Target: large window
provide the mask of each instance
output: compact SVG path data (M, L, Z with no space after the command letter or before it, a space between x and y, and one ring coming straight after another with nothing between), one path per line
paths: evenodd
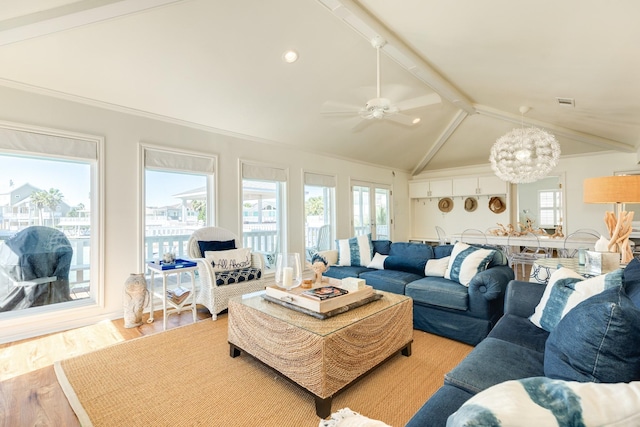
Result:
M385 185L361 182L354 182L352 185L352 205L353 231L355 235L362 235L371 233L373 239L386 239L391 240L391 227L392 223L390 207L391 191L389 187Z
M562 194L560 190L542 190L538 192L539 208L539 226L545 228L553 228L562 223Z
M193 231L204 226L213 225L213 200L215 157L181 151L174 151L143 145L144 172L144 261L148 262L160 259L166 253L171 253L178 257L187 256L187 242Z
M98 174L98 158L101 139L86 136L62 134L57 131L21 128L0 124L0 314L4 317L27 309L37 311L69 308L86 300L97 301L100 294L98 270L100 232L98 211L100 196Z
M332 249L335 236L335 177L320 174L310 173L304 173L305 230L305 238L306 256L309 261L314 252Z
M241 166L242 172L242 225L243 247L250 247L254 251L260 252L265 255L267 271L275 269L275 254L279 252L286 252L286 213L285 208L287 175L286 170L267 166L247 163L242 162Z

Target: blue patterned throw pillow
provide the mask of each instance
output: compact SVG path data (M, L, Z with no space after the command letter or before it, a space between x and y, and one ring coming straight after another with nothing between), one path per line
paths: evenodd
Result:
M349 239L337 240L338 254L339 252L338 265L345 266L361 266L366 267L371 263L373 256L372 244L371 239L371 234L357 236Z
M486 270L494 255L496 250L478 248L458 241L455 245L451 253L450 260L444 278L455 281L467 287L474 276L480 272Z
M556 380L544 377L532 377L519 380L506 381L491 387L473 396L448 418L446 427L470 427L474 426L491 427L590 426L640 426L640 382L606 384L589 382L585 383Z
M586 299L609 289L622 286L622 269L603 275L587 279L570 269L563 267L555 271L551 276L542 297L533 314L529 318L532 323L550 333L565 315L574 307Z

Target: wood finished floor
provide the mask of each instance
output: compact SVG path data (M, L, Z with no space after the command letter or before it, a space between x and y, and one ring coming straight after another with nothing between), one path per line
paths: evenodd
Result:
M100 322L100 334L96 334L95 326L88 327L0 345L0 378L6 378L0 382L0 427L58 426L75 427L80 425L63 392L59 385L52 365L53 361L61 359L115 343L162 331L162 311L155 313L155 322L151 324L145 323L141 327L126 329L122 318L109 322ZM169 316L167 329L193 323L191 312L187 311ZM211 318L210 313L205 309L198 309L198 320ZM44 366L33 371L29 368L38 366ZM143 318L145 322L149 315L145 314Z
M52 365L53 361L122 341L156 333L162 331L162 312L158 311L155 316L156 321L150 324L146 323L147 314L142 318L145 322L141 327L125 329L123 319L102 323L100 333L96 333L93 326L0 345L0 427L58 426L73 427L79 426L79 422L59 385ZM191 311L187 311L169 316L167 329L192 323ZM198 309L198 319L211 318L210 313L205 309ZM526 267L524 276L519 269L517 276L519 280L528 280L530 267Z

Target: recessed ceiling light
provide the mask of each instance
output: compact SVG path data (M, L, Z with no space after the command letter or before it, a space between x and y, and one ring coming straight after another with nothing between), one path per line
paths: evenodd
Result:
M422 120L418 117L417 117L413 119L412 122L414 124L416 124L420 122Z
M294 50L288 50L283 54L282 59L287 63L292 63L298 60L299 56L297 52Z

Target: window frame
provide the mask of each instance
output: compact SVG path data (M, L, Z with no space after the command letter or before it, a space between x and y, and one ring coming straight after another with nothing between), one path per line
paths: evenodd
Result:
M90 294L89 298L3 313L0 317L0 330L10 332L0 337L0 342L7 340L10 341L27 336L38 335L59 329L63 325L68 328L76 324L80 325L86 323L86 318L99 313L105 306L104 255L104 194L104 137L58 129L0 121L0 129L11 131L38 134L44 137L74 140L83 142L78 155L74 155L72 148L49 145L38 152L31 150L32 144L14 144L14 148L0 148L0 153L37 157L53 160L58 159L85 162L90 166L90 195L91 212L90 217L92 238L90 244ZM87 149L95 152L95 158L91 159L87 158Z
M277 242L276 244L277 252L287 252L289 247L288 237L289 217L289 169L281 166L265 163L243 160L240 159L238 164L239 178L239 205L240 213L239 218L238 233L243 242L243 248L245 239L244 232L244 181L255 181L274 182L277 184L276 195L276 222ZM268 275L273 274L275 270L269 267L271 262L267 259L267 268L262 273Z
M206 222L203 226L215 226L218 215L217 209L218 181L216 174L218 170L218 156L214 154L163 146L146 142L139 142L139 183L138 187L139 195L139 238L138 263L142 271L147 271L144 251L146 235L146 173L147 169L146 160L146 156L147 152L151 152L158 153L164 156L178 156L191 157L204 160L206 162L210 162L212 170L206 175L207 199L207 206L206 210L207 216ZM150 170L181 173L189 173L187 167L183 164L177 167L168 166L164 167L157 166L150 168ZM192 173L205 175L205 172L201 171Z
M302 232L303 242L303 246L306 250L308 238L307 234L306 217L306 200L307 186L317 188L323 188L323 194L329 194L329 202L330 212L324 214L325 219L328 218L330 226L330 249L335 249L335 244L337 213L336 199L337 187L337 176L332 174L303 170L302 173L302 179L303 183L302 188L302 210L304 219Z
M562 219L562 214L563 210L562 205L562 190L558 189L543 189L538 191L538 195L537 199L538 205L538 227L549 228L555 227L561 223ZM543 216L543 212L551 212L554 220L555 224L542 224L541 220ZM551 193L551 198L553 206L549 207L542 207L542 196L546 193Z

